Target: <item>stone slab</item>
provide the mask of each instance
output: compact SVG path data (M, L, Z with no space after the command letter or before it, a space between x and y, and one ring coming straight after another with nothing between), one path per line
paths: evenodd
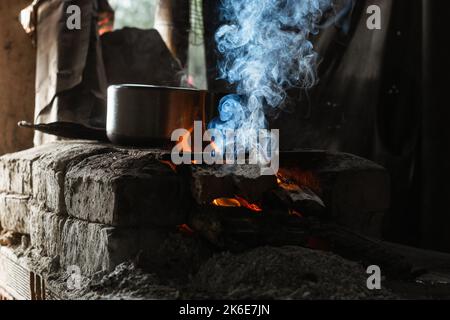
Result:
M65 181L65 197L66 205L69 215L82 220L114 226L138 226L147 225L172 227L185 222L191 199L187 185L171 168L157 160L157 153L139 153L113 152L90 157L73 166L67 173Z
M43 211L37 207L32 207L31 214L31 244L40 251L42 256L59 257L61 267L66 268L73 266L78 266L84 275L91 275L100 271L111 271L119 264L130 260L151 261L153 253L157 251L166 238L167 233L164 229L135 228L121 229L74 219Z
M44 205L49 211L61 214L66 214L64 195L64 182L66 171L72 166L86 158L94 155L109 152L113 150L111 147L96 143L89 143L65 142L63 143L55 143L53 149L49 152L41 156L38 161L33 162L32 168L33 194L33 199Z
M27 195L32 195L32 164L45 154L51 152L56 147L52 144L50 144L7 155L0 157L0 192Z

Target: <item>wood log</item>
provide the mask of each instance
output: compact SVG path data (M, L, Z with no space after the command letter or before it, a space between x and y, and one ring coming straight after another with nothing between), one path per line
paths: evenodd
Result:
M159 0L158 3L155 16L155 29L159 31L167 46L171 52L180 62L183 67L186 65L188 56L190 19L190 10L189 1L165 0Z
M295 184L280 183L278 188L273 191L273 195L270 197L271 199L284 207L294 211L296 214L310 216L324 216L326 207L324 203L318 195L308 187L301 187Z
M290 152L283 152L280 156L280 175L300 186L306 186L320 196L327 207L327 213L339 224L359 233L375 238L381 238L383 218L390 206L390 178L388 172L382 167L375 163L351 154L321 151L299 150Z
M295 216L290 216L287 211L276 211L260 213L241 207L224 207L206 206L198 208L191 213L190 220L190 225L213 245L222 250L234 252L241 252L253 248L270 245L274 246L293 245L306 246L308 237L307 231L309 230L306 219L301 219Z

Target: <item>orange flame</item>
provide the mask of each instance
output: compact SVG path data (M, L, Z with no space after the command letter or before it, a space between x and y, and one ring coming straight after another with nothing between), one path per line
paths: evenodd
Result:
M293 187L297 186L303 187L307 187L317 193L321 193L322 192L319 179L315 175L312 171L304 171L300 169L296 168L292 168L290 169L281 169L277 176L278 180L278 184L283 186L285 188Z
M241 203L237 200L232 198L219 198L212 201L213 205L220 207L241 207Z
M220 198L216 199L211 203L214 205L220 207L243 207L255 212L261 212L264 210L256 204L249 203L247 200L241 197L237 196L234 197L236 198Z
M238 201L239 201L242 206L253 211L258 212L262 212L263 210L258 205L249 203L247 200L241 197L237 196L235 196Z

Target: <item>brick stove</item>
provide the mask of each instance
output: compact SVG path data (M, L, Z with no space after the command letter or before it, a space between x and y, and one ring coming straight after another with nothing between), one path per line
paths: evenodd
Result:
M167 151L122 148L104 143L68 141L50 144L0 157L0 299L23 299L36 300L72 298L103 298L110 299L136 297L156 299L201 298L287 299L392 298L390 291L367 292L365 266L376 264L390 280L443 281L443 290L449 292L450 257L391 244L381 241L383 219L389 207L390 183L386 170L372 162L349 154L306 150L282 152L279 176L261 177L256 166L174 166ZM106 141L105 122L106 87L113 84L134 83L180 86L183 68L172 56L158 31L127 28L104 34L96 28L97 16L112 15L109 6L95 6L89 1L83 1L83 21L82 36L64 28L65 10L70 1L59 1L61 6L43 5L30 7L39 25L25 26L37 38L38 84L35 125L22 123L39 131L62 137ZM420 277L423 269L431 267L445 275ZM287 135L298 140L294 129L300 121L284 127ZM38 134L35 141L39 144L49 138ZM342 109L340 105L326 102L335 109Z
M0 219L3 232L2 243L11 249L10 255L19 256L15 263L25 270L43 275L60 270L77 267L83 276L89 277L101 272L110 272L123 262L134 261L146 270L178 276L182 269L193 273L212 253L229 251L239 253L258 247L295 245L337 251L345 256L347 249L345 243L354 234L376 237L380 235L383 215L389 206L389 176L382 167L353 155L320 151L300 151L284 153L281 157L282 176L259 176L259 168L250 165L232 166L172 166L168 151L155 150L126 149L106 144L73 141L53 143L0 158ZM174 236L180 235L200 243L202 248L188 254L188 260L170 270L169 264L180 259L177 251L170 247ZM336 237L336 230L329 225L339 226L340 233ZM37 261L48 261L46 267ZM282 187L287 183L297 188ZM309 190L306 197L300 190ZM50 290L46 296L53 296Z

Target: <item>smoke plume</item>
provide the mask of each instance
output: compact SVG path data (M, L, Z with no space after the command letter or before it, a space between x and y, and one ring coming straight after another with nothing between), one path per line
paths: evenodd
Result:
M286 90L295 87L309 88L316 83L316 67L317 55L309 39L311 35L317 33L319 28L318 24L325 10L331 8L331 0L223 0L221 9L222 17L226 23L219 28L216 34L217 47L222 57L219 66L220 76L236 87L236 94L229 95L223 98L219 106L220 117L210 123L209 128L223 131L234 130L239 132L237 138L240 142L247 141L256 141L253 136L261 129L267 129L267 122L266 115L281 108L286 97Z

